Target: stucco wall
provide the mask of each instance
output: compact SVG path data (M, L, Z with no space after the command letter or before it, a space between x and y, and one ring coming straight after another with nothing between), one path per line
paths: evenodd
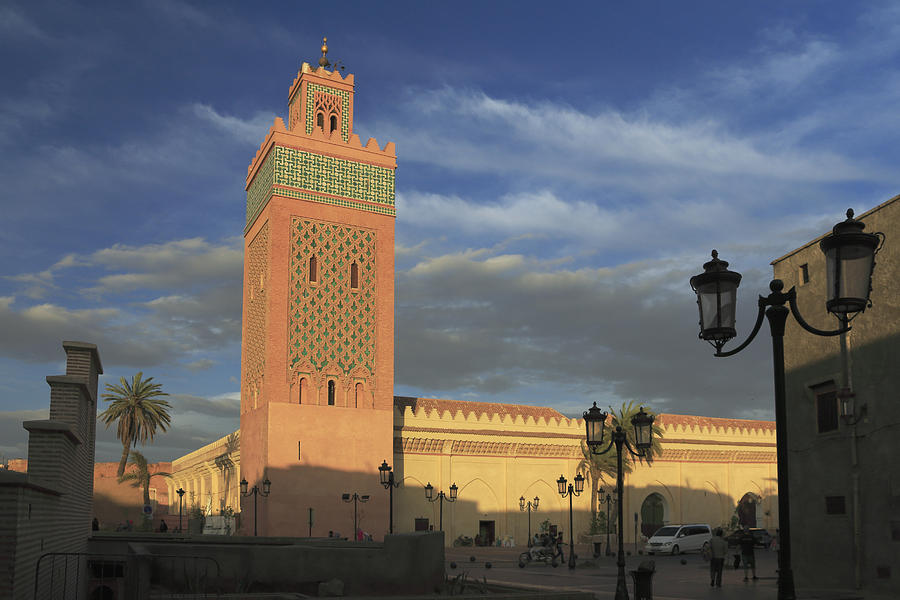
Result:
M865 232L885 232L886 242L877 256L872 283L872 306L852 321L848 336L851 383L858 407L865 405L868 411L855 427L842 419L837 430L818 433L816 399L812 387L833 382L836 388L843 385L839 338L817 337L803 330L790 317L785 335L785 354L790 462L791 523L795 576L798 586L854 588L857 584L873 592L895 593L900 585L900 464L896 459L900 452L900 405L895 398L900 379L897 359L900 343L900 195L857 217L866 224ZM775 277L784 280L786 289L796 285L798 305L805 320L819 329L837 329L837 320L825 311L825 260L816 240L773 262ZM845 498L845 514L826 514L825 496ZM801 285L799 271L806 264L810 282Z

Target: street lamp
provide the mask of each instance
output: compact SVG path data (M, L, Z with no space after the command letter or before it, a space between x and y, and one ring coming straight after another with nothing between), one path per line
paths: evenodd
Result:
M528 539L527 544L530 548L532 545L532 540L530 518L531 510L538 510L539 501L539 497L536 496L532 501L526 501L523 495L519 501L520 511L528 511Z
M574 479L574 484L567 484L567 480L562 474L557 481L558 490L563 498L568 496L570 501L569 506L569 520L570 542L568 566L570 570L575 568L574 540L573 527L573 513L572 498L581 494L583 490L585 478L579 473Z
M358 503L364 503L369 501L370 497L369 495L360 495L355 492L353 494L345 493L342 494L342 500L348 503L352 501L354 504L354 518L353 539L358 541L358 521L357 514Z
M248 482L242 478L240 485L240 491L242 496L246 497L253 496L254 498L254 536L257 536L257 525L258 521L257 516L257 494L264 497L269 496L271 484L267 477L263 482L263 487L261 491L257 485L254 485L248 493Z
M608 414L600 410L594 402L592 407L583 413L586 429L587 444L591 454L600 455L607 453L615 444L617 459L617 524L618 548L617 561L618 573L615 600L628 600L625 572L623 505L623 447L634 456L639 458L648 457L652 442L652 425L655 417L644 412L643 407L631 419L634 435L634 448L632 448L625 432L619 424L611 434L612 438L606 448L602 450L605 422Z
M391 466L384 460L382 465L378 467L381 483L385 488L389 490L389 534L393 534L393 502L392 498L393 494L393 489L400 486L399 482L395 483L394 478L394 473Z
M734 328L736 291L741 275L727 270L728 262L719 260L716 250L712 252L713 260L704 264L704 272L691 278L691 285L698 297L701 330L698 336L714 345L716 357L732 356L749 345L760 330L764 316L768 319L772 338L776 424L776 445L780 541L778 591L778 600L795 600L795 592L791 562L789 482L784 361L784 332L788 314L792 314L802 329L819 336L835 336L849 332L849 321L870 306L871 279L875 263L874 258L884 241L883 233L863 233L864 224L854 219L852 209L847 211L847 219L835 225L831 235L819 242L826 259L828 295L825 304L826 310L838 317L840 328L830 331L823 331L810 326L801 315L797 305L795 287L783 293L784 283L776 278L769 283L771 292L767 297L759 296L757 320L748 338L734 350L722 352L723 345L737 334ZM848 375L845 371L841 403L842 411L852 411L852 396L847 388ZM842 352L846 346L842 339Z
M183 522L182 521L183 497L185 493L186 493L184 489L180 488L176 492L179 497L179 521L178 532L182 533Z
M447 497L442 490L438 492L437 496L434 496L434 489L430 482L425 487L425 493L426 499L430 502L440 501L439 522L439 528L442 532L442 506L445 499L449 502L455 502L457 498L458 488L454 482L449 489L449 494Z
M598 492L599 494L599 503L601 507L604 503L606 506L606 556L611 556L612 552L610 548L609 540L610 530L610 510L611 504L617 504L617 499L611 496L609 492L607 492L604 498L604 491L601 487Z

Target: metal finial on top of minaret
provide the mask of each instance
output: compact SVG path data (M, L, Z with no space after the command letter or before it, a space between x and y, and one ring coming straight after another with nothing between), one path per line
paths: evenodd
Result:
M331 66L326 56L328 51L327 42L327 37L323 37L323 44L321 48L322 55L318 62L321 67L326 67Z

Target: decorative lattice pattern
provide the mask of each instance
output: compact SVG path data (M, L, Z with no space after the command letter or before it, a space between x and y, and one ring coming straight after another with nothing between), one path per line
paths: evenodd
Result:
M341 120L340 130L343 141L348 141L350 133L349 126L350 104L350 93L346 91L309 82L311 83L307 83L306 94L306 134L311 134L315 125L316 91L324 95L335 96L339 98L341 109L340 114L345 116Z
M309 190L394 207L394 173L393 169L282 147L276 147L274 167L274 184Z
M247 229L274 192L273 184L279 185L277 193L283 196L392 216L396 214L394 203L394 170L387 168L330 157L279 146L274 146L254 178L247 192ZM330 196L308 193L301 189L325 193Z
M243 385L245 398L251 399L261 385L265 369L266 327L266 302L268 279L269 224L267 221L260 229L248 248L247 267L248 271L245 301L247 308L247 323L245 335Z
M247 226L249 226L270 196L272 191L274 167L274 157L278 150L277 146L266 158L263 164L256 174L247 192Z
M291 294L288 323L289 331L288 362L289 374L307 370L313 375L324 374L341 376L349 383L351 377L367 379L369 390L375 386L373 381L376 344L376 236L374 231L346 225L294 217L291 223ZM350 269L353 262L358 265L359 288L350 288ZM314 254L317 260L317 282L309 282L309 260Z

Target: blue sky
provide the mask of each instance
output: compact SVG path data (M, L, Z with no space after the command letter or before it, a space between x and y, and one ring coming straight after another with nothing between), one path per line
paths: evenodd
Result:
M155 2L63 4L28 1L0 5L0 169L5 226L0 229L0 452L6 459L27 454L21 420L45 417L49 398L44 376L64 372L61 339L97 342L109 382L143 369L172 395L175 426L145 450L150 459L171 459L238 428L242 249L246 167L275 116L285 116L288 89L302 61L316 61L323 34L329 36L330 58L341 60L357 79L354 124L360 137L397 143L396 394L546 405L576 416L594 400L603 406L634 400L662 412L745 418L773 418L769 345L760 341L738 358L717 361L696 335L696 306L687 282L715 248L744 276L738 326L743 333L752 325L756 294L765 291L772 259L828 230L850 205L860 213L897 194L900 87L900 6L889 2L414 3L228 3ZM111 432L100 432L97 460L115 460L122 450Z

